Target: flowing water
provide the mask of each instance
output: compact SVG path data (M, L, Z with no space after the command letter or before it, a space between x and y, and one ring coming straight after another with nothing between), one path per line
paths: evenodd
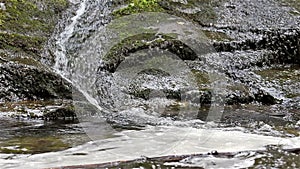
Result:
M44 168L109 162L123 160L131 160L143 157L156 157L161 156L216 152L234 152L247 151L231 158L219 158L211 156L194 158L187 158L177 163L168 162L162 165L169 166L202 167L207 168L244 168L267 163L276 163L276 160L268 161L266 159L280 154L280 150L275 152L269 151L267 146L274 145L285 149L300 148L299 130L291 133L276 129L276 124L285 122L276 118L270 119L271 123L265 121L267 118L257 112L269 111L269 107L260 105L224 106L222 95L212 94L213 106L207 107L196 103L202 98L190 99L199 94L197 83L198 79L192 77L191 69L207 73L202 78L202 88L212 89L214 94L224 92L224 86L231 82L229 78L224 78L224 69L231 69L227 66L242 62L234 56L224 57L215 53L208 44L208 40L203 33L190 25L183 19L167 15L156 16L151 14L140 17L142 21L136 22L137 18L128 17L123 20L111 21L110 15L113 3L108 0L85 0L77 1L73 0L71 9L77 9L65 15L65 21L60 24L49 45L55 56L52 66L55 71L74 85L74 102L78 122L45 122L40 120L18 121L17 125L5 119L1 121L1 132L9 138L21 133L26 137L45 137L49 135L60 138L63 143L59 146L51 148L51 137L43 140L50 140L42 145L50 149L43 151L25 154L0 154L0 168ZM166 34L179 33L176 37L187 44L197 42L194 38L201 39L201 45L206 47L206 51L196 51L202 47L193 45L193 50L201 53L200 60L183 60L168 52L163 52L152 49L141 50L130 55L133 60L125 59L122 64L112 66L113 71L109 70L106 55L112 47L118 44L118 37L126 38L140 33L139 27L149 28ZM290 103L288 99L275 87L269 87L262 88L278 99ZM237 76L247 78L251 72L236 72ZM181 90L181 101L176 101L173 97L177 94ZM299 166L297 155L291 163L295 166ZM227 114L230 121L220 122L222 117L226 118ZM267 153L254 153L258 150L266 150ZM149 89L152 91L145 96L143 92ZM17 146L5 148L19 150ZM162 70L153 69L153 65L159 65L158 69ZM199 108L206 116L199 114ZM282 163L290 163L283 158ZM248 120L249 114L255 117ZM253 82L259 77L252 77ZM245 119L237 117L246 115ZM161 56L158 61L156 55ZM129 25L125 20L130 20ZM251 57L246 60L251 62ZM147 22L143 21L146 17Z

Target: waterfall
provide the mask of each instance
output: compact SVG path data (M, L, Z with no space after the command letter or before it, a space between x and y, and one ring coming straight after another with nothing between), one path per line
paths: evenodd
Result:
M173 53L163 52L158 52L151 48L141 51L134 52L130 58L136 58L142 62L135 63L135 60L124 60L118 67L114 73L108 72L105 68L99 71L99 68L104 64L106 55L109 53L111 48L119 44L121 40L125 39L133 35L137 35L145 33L142 28L152 30L155 26L158 32L164 34L178 33L178 39L188 45L197 53L210 52L213 50L209 45L207 40L201 31L196 27L182 18L162 13L145 13L144 17L148 18L148 22L139 19L138 15L125 16L110 22L110 17L111 9L109 0L100 0L96 1L88 0L84 0L77 4L78 7L74 16L69 19L69 24L57 35L55 45L55 62L53 69L62 76L70 81L84 96L89 103L97 107L100 112L119 112L115 114L109 113L117 123L129 120L125 123L137 124L144 123L155 125L163 121L167 123L173 123L172 119L166 121L161 115L166 111L170 111L166 107L179 106L180 118L197 118L197 111L183 111L184 107L180 107L183 103L177 103L189 98L188 103L196 94L197 84L192 74L191 70L182 59ZM155 67L164 71L168 72L168 76L157 79L154 75L148 74L142 75L138 73L152 68L151 63ZM134 95L133 92L143 92L144 89L151 90L150 99L145 100ZM191 107L186 106L186 108L197 110L196 106L200 107L200 103L191 103ZM167 98L166 92L171 96L178 97L171 99ZM193 100L200 102L200 97ZM158 22L153 18L160 18ZM130 75L129 79L123 75ZM204 44L205 48L199 47ZM132 24L127 24L129 20ZM182 96L188 98L178 98Z
M68 12L66 19L65 17L60 24L61 30L57 32L53 35L52 49L50 49L54 55L54 63L52 67L56 73L60 74L64 78L72 84L85 98L88 102L96 107L101 111L104 109L99 106L98 102L90 91L90 85L92 85L95 78L95 74L97 65L97 59L100 59L94 57L95 60L84 60L85 58L81 57L80 49L85 42L84 41L87 37L91 36L93 32L101 28L109 22L109 17L111 1L109 0L81 0L79 1L73 0L69 2L71 3L70 11L66 11ZM88 73L86 69L91 67L87 66L91 63L95 63L94 69L91 68Z
M78 20L86 11L87 0L84 0L80 2L80 7L77 9L76 14L75 16L71 18L71 24L66 27L65 28L61 34L60 33L57 42L56 40L56 45L57 47L54 54L55 54L56 58L55 59L55 64L53 67L57 72L63 76L64 76L70 73L68 71L67 69L68 59L66 56L67 53L66 44L69 40L72 35L73 35L75 27L78 23Z

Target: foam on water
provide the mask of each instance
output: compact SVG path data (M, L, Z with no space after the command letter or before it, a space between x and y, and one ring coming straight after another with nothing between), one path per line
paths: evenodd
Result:
M155 126L156 122L150 123L153 125L147 127L143 130L126 130L119 132L113 132L116 137L107 139L99 139L64 151L47 153L32 155L16 155L0 154L0 168L44 168L74 165L100 163L122 160L133 160L142 156L153 157L168 155L176 155L200 153L207 153L212 151L225 152L233 152L253 150L263 150L268 145L283 145L287 148L293 148L300 147L300 137L289 138L285 138L273 136L265 136L259 131L255 134L246 133L239 128L225 129L214 127L204 127L210 125L201 121L199 124L204 126L197 128L192 128L191 121L185 122L174 121L165 119L166 123L160 122L161 118L154 115L148 114L140 107L132 107L119 112L124 117L130 117L141 123L141 120L145 119L145 124L149 124L151 120L167 126ZM92 105L96 106L99 111L103 111L103 108L98 104L99 98L94 97L94 93L87 89L90 85L89 80L94 82L98 74L97 69L102 59L94 57L90 54L102 54L102 51L91 52L88 44L83 52L78 54L77 58L71 58L79 63L75 72L72 77L70 77L74 70L70 70L69 65L70 61L67 55L69 49L67 46L73 35L78 31L76 26L79 25L88 31L95 30L94 26L86 27L79 18L87 17L87 13L91 13L91 1L87 0L72 2L79 3L79 7L76 12L75 16L71 17L71 22L59 35L56 42L55 59L55 64L53 68L75 86ZM231 159L219 159L217 160L212 157L206 158L204 162L198 159L191 159L195 165L209 168L206 162L211 160L220 162L220 167L225 167L231 165L235 165L241 167L248 167L254 164L254 157L250 156L246 162L241 162L240 158L236 157ZM102 87L106 85L109 86L111 78L105 74L99 81L103 83ZM105 41L106 36L100 36L96 43L101 46ZM211 62L215 63L218 59L214 58L210 56ZM271 88L266 88L267 91L277 94ZM134 105L136 99L131 99L130 104ZM152 83L148 83L149 88L153 87ZM220 59L220 68L224 63ZM102 129L101 126L93 126L96 128ZM158 105L156 100L152 105ZM101 5L101 1L96 1ZM85 68L89 68L89 73ZM121 82L126 82L123 78ZM123 105L124 101L120 99ZM178 125L179 123L187 125ZM142 102L138 101L137 105ZM81 66L85 64L89 66ZM280 94L277 98L281 98Z
M300 147L300 137L290 138L285 138L270 136L266 136L255 134L249 134L238 131L225 131L221 129L200 129L169 126L148 126L145 130L137 131L129 130L120 132L115 134L119 137L95 141L63 151L32 155L15 155L9 159L7 154L0 155L0 168L45 168L63 166L100 163L122 160L130 160L140 158L141 156L154 157L168 155L177 155L199 153L207 153L212 151L225 152L233 152L253 150L264 150L266 145L284 145L284 148L293 148ZM244 163L237 157L230 159L218 159L217 161L222 164L237 164L241 167L250 166L254 164L253 157L249 158L248 162ZM84 155L75 155L77 154L86 154Z

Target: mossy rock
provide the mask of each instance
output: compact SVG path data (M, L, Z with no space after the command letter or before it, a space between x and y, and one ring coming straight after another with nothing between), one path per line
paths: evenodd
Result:
M44 0L40 1L30 0L6 0L4 3L5 7L5 11L0 9L0 49L7 51L8 54L7 57L10 57L10 55L16 55L25 53L29 56L39 59L43 46L52 33L59 19L61 13L68 5L68 0Z
M192 72L196 82L197 83L199 88L200 88L204 85L208 85L210 82L210 78L208 74L204 72L194 69L192 69L191 72Z
M12 34L6 33L0 33L0 49L4 50L5 51L10 51L7 53L14 53L17 55L13 56L12 56L8 54L3 57L9 59L11 58L9 57L18 57L18 55L20 55L24 54L32 57L38 59L43 47L43 44L46 40L47 39L43 37L29 36L19 34L11 33Z
M32 66L43 69L45 69L44 65L42 64L38 61L33 58L29 57L16 57L12 58L8 61L11 61L15 63L27 65Z
M161 114L162 117L170 117L174 119L194 119L199 117L199 114L203 113L203 104L202 106L189 103L190 102L177 101L165 107L164 111Z
M165 10L158 4L159 0L128 0L130 1L126 1L127 5L127 7L119 9L113 12L113 16L117 17L126 16L124 15L129 15L137 13L148 12L162 12Z
M75 109L75 107L71 104L57 109L56 110L44 113L44 115L43 115L45 119L52 120L56 120L61 118L65 119L67 118L71 118L73 121L76 116Z
M165 0L167 1L160 1L159 3L162 7L166 11L171 14L177 15L177 16L186 18L187 19L191 20L203 26L207 26L213 23L215 23L218 17L216 13L214 8L220 6L223 2L224 4L223 0L222 1L212 0L200 0L202 1L196 0L189 0L185 1L188 3L184 3L179 1L169 0ZM190 11L191 10L194 12L187 12L185 11Z
M297 137L299 137L300 135L299 129L294 128L296 127L282 126L276 126L276 127L275 129L281 132L283 132L290 135Z
M0 74L2 75L0 78L1 83L0 84L0 100L4 101L29 100L44 99L72 98L72 89L71 84L56 74L51 72L47 69L43 69L31 66L9 62L5 64L0 64Z
M203 30L204 34L208 37L208 39L216 41L222 41L220 42L225 41L232 41L233 39L226 34L222 32L211 31L207 30Z
M208 25L217 21L217 16L213 8L220 6L223 1L211 0L200 0L202 1L194 0L187 0L186 3L178 1L170 0L130 0L128 1L124 1L127 7L119 9L113 12L114 17L119 17L136 13L149 12L165 12L171 14L191 20L196 22L202 25ZM189 11L191 10L195 12L190 13L185 11Z
M153 76L170 76L170 74L169 73L159 69L153 68L149 68L151 69L147 69L143 70L137 74L155 75Z
M3 2L5 9L0 9L0 64L1 80L0 101L7 101L45 99L61 98L65 96L70 98L71 92L70 85L60 77L54 73L50 72L49 68L45 67L39 62L46 42L51 35L60 17L62 11L68 7L68 0L43 0L39 1L33 0L7 0ZM53 83L58 82L57 85ZM58 93L64 93L62 95Z
M69 1L63 0L44 0L40 1L30 0L6 0L4 4L5 4L6 10L1 10L0 20L3 22L0 26L0 30L5 31L11 33L16 33L26 35L32 35L49 36L52 32L57 20L58 15L67 7Z
M109 72L114 72L120 63L124 60L127 55L128 57L130 53L134 53L136 52L144 49L159 48L163 50L167 50L175 54L183 60L195 60L197 57L197 55L190 47L178 40L177 40L171 36L165 35L158 35L154 33L144 33L142 34L138 34L122 40L120 43L112 47L109 52L103 59L105 63L102 69L107 70L111 71Z
M293 66L289 68L272 68L259 71L256 71L257 74L261 76L264 80L277 84L279 88L279 90L283 91L285 95L285 97L289 98L293 98L300 97L300 93L299 89L300 85L300 70L299 66Z
M300 15L300 1L298 0L279 0L279 1L282 5L290 7L295 9L296 10L292 10L291 9L290 14L294 15L298 15L296 16Z
M70 100L57 100L59 99L54 100L50 99L51 100L39 100L33 101L31 100L15 102L8 102L0 103L0 112L1 112L3 116L19 119L19 118L26 119L54 120L54 121L58 120L71 121L76 121L75 116L76 118L75 109L75 108Z
M121 62L125 60L127 56L138 52L147 51L149 53L157 51L169 52L175 55L182 60L193 60L198 59L200 55L214 52L214 49L209 40L205 35L202 30L192 23L184 19L167 13L153 12L148 12L144 13L131 15L112 20L112 22L106 26L105 30L99 33L99 41L103 36L108 38L107 42L101 46L89 43L88 42L87 47L93 46L102 49L104 54L99 70L106 70L110 72L114 72Z

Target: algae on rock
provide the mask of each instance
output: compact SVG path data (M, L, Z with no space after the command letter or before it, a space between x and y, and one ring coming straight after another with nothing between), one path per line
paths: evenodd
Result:
M6 10L0 9L0 56L6 58L10 59L16 55L26 55L34 58L39 59L42 52L44 43L45 43L52 33L57 22L61 12L68 6L68 2L65 0L44 0L40 1L30 0L6 0L4 4Z

